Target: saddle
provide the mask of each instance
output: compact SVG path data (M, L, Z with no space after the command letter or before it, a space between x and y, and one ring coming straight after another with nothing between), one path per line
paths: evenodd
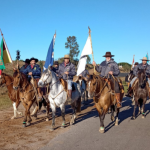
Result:
M62 85L65 91L67 92L68 87L67 89L68 84L67 83L64 79L60 78L60 80L59 78L60 82ZM76 89L74 83L72 85L72 91L75 91Z
M119 78L115 77L115 79L118 83L120 91L120 93L124 93L124 88L122 82L123 81ZM115 91L115 89L113 81L110 79L104 78L105 82L109 81L108 82L108 85L111 90L114 91Z

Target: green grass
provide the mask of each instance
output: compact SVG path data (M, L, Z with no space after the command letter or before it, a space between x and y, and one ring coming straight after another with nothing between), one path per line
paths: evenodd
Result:
M124 91L126 94L127 92L128 86L125 81L123 81Z

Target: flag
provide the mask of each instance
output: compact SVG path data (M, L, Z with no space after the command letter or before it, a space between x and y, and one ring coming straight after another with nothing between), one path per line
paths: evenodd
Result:
M131 69L134 67L134 55L133 58Z
M52 66L54 61L54 46L55 42L56 34L54 35L49 47L46 59L45 64L43 68L46 69L49 67L47 66Z
M4 61L3 56L3 39L2 39L0 47L0 70L5 69Z
M146 57L148 61L146 62L149 63L149 57L147 52Z
M78 65L77 73L77 77L79 75L85 70L87 58L87 55L89 55L93 53L92 49L91 40L91 36L89 35L87 39L86 43L82 51Z

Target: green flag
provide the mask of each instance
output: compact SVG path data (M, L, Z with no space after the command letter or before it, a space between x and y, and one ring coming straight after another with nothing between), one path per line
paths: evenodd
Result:
M3 57L3 47L4 43L3 45L3 39L2 39L0 47L0 70L5 69L5 67Z

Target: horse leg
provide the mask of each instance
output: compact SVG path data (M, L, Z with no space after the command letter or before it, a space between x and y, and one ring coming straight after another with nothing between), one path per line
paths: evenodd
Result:
M116 117L115 126L117 126L119 121L118 116L119 116L120 108L117 108Z
M22 102L23 105L25 109L25 114L23 122L23 127L26 127L27 115L27 107L26 103Z
M13 103L14 115L11 119L13 119L17 118L17 112L16 103L14 101Z
M111 119L113 122L115 120L114 116L115 106L113 105L112 104L110 108L109 106L109 110L111 111ZM110 109L111 107L111 110Z
M49 115L50 103L48 102L46 102L46 109L47 117L46 121L49 121Z
M100 127L99 131L100 133L104 133L105 132L104 123L105 113L103 112L101 113L99 113L100 123Z
M66 105L62 104L60 106L62 118L63 121L61 127L62 128L66 127L65 126L65 106Z
M132 119L135 119L135 113L137 105L137 99L135 99L135 103L134 108Z
M145 118L145 105L147 97L144 101L143 99L142 111L142 118Z
M29 126L30 125L32 120L30 114L30 109L33 103L33 101L29 101L28 103L27 110L28 120L27 125Z
M18 106L20 105L20 101L19 98L16 102L16 106L17 114L21 115L22 116L23 115L21 111L20 113L18 110Z
M141 111L141 107L139 102L138 104L139 110L138 115L140 115Z
M55 126L55 118L56 110L56 106L54 104L50 103L52 111L52 124L50 128L51 131L53 131Z

